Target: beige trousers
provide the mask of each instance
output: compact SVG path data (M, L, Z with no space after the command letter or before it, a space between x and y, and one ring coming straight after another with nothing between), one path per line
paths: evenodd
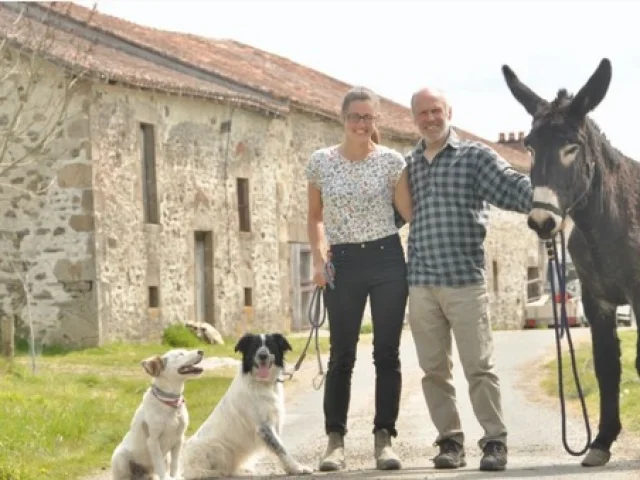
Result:
M481 449L488 440L498 440L506 443L507 432L503 419L499 381L495 372L493 356L493 340L488 308L488 297L485 284L455 288L411 286L409 292L409 320L420 366L424 372L422 383L423 392L431 418L439 433L436 442L445 438L451 438L464 445L464 436L456 403L456 394L452 380L452 332L455 339L462 367L469 386L469 394L475 415L485 433L478 443Z

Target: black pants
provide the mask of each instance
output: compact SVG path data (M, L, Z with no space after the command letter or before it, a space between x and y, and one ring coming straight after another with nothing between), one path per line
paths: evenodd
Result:
M357 244L339 244L331 247L332 258L335 268L335 289L325 288L324 301L327 308L330 334L330 354L324 394L325 431L345 435L347 431L347 415L350 401L352 373L356 357L357 345L366 302L369 297L373 328L373 356L376 373L374 432L380 429L387 429L392 436L397 436L396 421L398 416L402 382L399 348L408 293L406 263L399 235L394 235L374 241ZM370 395L370 392L358 392L359 395Z

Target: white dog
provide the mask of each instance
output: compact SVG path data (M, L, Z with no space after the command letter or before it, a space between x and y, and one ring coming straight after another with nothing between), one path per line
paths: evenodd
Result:
M189 418L183 395L185 380L201 375L203 369L196 366L203 359L204 353L200 350L191 350L173 349L161 356L156 356L145 359L141 363L146 372L153 377L152 385L145 393L141 402L134 415L129 430L112 455L111 466L113 480L131 480L141 478L149 478L163 480L174 480L180 478L180 458L185 432L188 426Z
M312 473L312 469L302 465L289 454L280 437L285 414L283 386L281 380L285 352L292 348L283 335L275 334L245 334L238 342L234 350L242 352L242 365L227 391L205 422L185 443L183 454L184 477L188 479L205 478L250 473L250 463L260 453L267 451L275 453L286 473L296 475Z

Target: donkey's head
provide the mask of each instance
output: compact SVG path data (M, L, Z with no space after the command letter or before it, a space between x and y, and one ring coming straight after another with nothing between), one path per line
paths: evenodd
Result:
M589 143L587 114L597 107L605 96L610 83L612 71L610 60L603 59L593 74L575 96L570 96L566 90L560 90L555 100L549 102L543 99L522 83L509 66L503 65L502 70L507 84L512 94L532 117L532 128L523 141L532 156L531 178L533 189L533 204L528 220L528 225L543 240L551 238L564 227L566 217L585 197L589 189L594 173L594 152Z

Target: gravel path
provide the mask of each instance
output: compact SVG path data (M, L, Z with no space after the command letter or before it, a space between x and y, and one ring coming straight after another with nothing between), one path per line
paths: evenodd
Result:
M430 421L422 395L420 380L421 376L410 332L404 332L402 351L404 381L403 396L398 428L400 434L394 444L403 461L403 470L396 472L380 472L373 470L372 403L374 369L372 363L370 340L362 341L353 381L353 391L348 435L345 440L349 470L338 475L318 473L314 475L330 478L373 478L434 479L454 476L458 478L492 478L498 476L512 478L554 478L571 479L606 472L606 479L637 479L640 468L640 441L622 434L614 446L612 461L602 470L585 469L579 465L581 458L568 455L562 446L559 404L541 397L536 391L537 377L529 384L527 374L556 351L553 330L495 332L497 360L502 386L505 417L509 430L509 463L507 472L487 474L478 470L480 457L476 442L481 433L468 399L466 383L456 355L454 377L457 387L459 405L467 439L467 467L456 471L436 471L431 460L437 449L432 446L436 433ZM314 357L309 354L297 376L296 383L287 385L288 409L284 440L297 459L315 468L325 447L322 411L322 392L313 390L310 385L316 367ZM579 412L574 412L568 425L569 445L575 450L580 450L585 440L585 431ZM282 469L268 456L259 465L258 474L282 476ZM574 343L589 339L588 329L571 329ZM595 412L589 412L594 435L598 424ZM108 480L106 472L89 480Z

